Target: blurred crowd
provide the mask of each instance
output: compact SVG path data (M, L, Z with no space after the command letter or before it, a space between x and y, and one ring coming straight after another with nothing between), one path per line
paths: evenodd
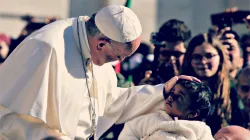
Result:
M6 34L2 33L0 33L0 65L4 62L14 49L28 36L33 32L39 29L47 24L48 24L54 21L60 19L57 17L45 17L42 22L37 18L33 16L27 15L20 17L22 20L26 22L26 24L23 29L21 29L20 33L17 38L13 38L10 36Z
M143 42L138 49L133 55L121 62L115 62L113 65L117 75L119 87L129 87L133 85L140 85L147 84L154 85L166 82L172 77L178 75L186 75L195 76L210 87L213 93L213 105L214 113L204 121L210 126L214 135L220 128L230 125L237 125L250 130L250 36L249 25L250 21L246 15L240 24L246 24L246 34L240 35L232 29L236 22L232 21L230 25L226 20L217 20L216 24L210 26L206 32L195 35L191 34L192 32L184 22L178 19L171 19L167 21L161 26L157 32L152 32L150 40L151 44ZM38 29L58 19L54 17L48 18L43 22L37 22L35 17L29 16L24 16L23 19L27 21L27 25L22 30L18 38L12 38L5 34L0 34L0 65L4 62L11 53L22 41L26 37ZM227 10L221 14L226 15L239 12L239 10Z

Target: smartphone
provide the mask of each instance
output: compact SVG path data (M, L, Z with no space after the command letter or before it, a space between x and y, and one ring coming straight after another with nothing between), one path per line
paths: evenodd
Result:
M227 12L212 14L211 17L211 21L212 25L214 25L218 26L219 29L222 29L226 27L231 27L235 24L245 24L246 22L245 20L248 15L250 15L250 11L246 10L238 10L240 11L232 12Z

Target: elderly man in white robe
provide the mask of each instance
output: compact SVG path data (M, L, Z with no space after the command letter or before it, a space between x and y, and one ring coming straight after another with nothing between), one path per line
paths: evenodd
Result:
M2 66L0 72L0 103L3 107L0 111L0 117L6 120L1 122L0 134L6 137L15 135L21 139L39 139L38 135L33 134L29 132L22 132L25 128L19 128L21 134L15 133L11 133L11 125L4 122L11 122L11 116L20 114L33 116L42 120L52 129L64 134L73 140L76 136L85 139L94 133L97 117L103 114L105 109L118 97L120 92L115 90L117 83L115 73L111 65L106 63L118 60L122 61L126 57L130 56L138 47L141 41L141 37L142 29L139 20L132 10L123 6L117 5L112 5L103 8L91 17L84 16L80 17L57 21L42 28L35 32L25 39L9 57L7 61ZM36 125L28 127L26 131L35 130ZM25 125L19 124L20 127ZM30 121L26 119L24 122Z
M87 139L95 134L97 139L105 131L119 118L123 120L127 120L132 116L138 116L145 112L152 112L160 109L162 104L159 100L164 101L162 94L151 95L151 93L162 93L164 85L139 87L135 87L122 94L126 89L120 89L116 87L117 83L114 70L108 62L119 60L121 61L135 52L141 41L141 36L142 30L139 19L130 9L120 5L112 5L103 8L90 18L86 16L57 21L46 26L30 35L18 46L1 67L0 72L0 138L12 140L33 140L40 139L51 136L63 139L73 139L76 137ZM142 101L147 98L154 99L148 104L144 108L131 111L125 109L131 106L141 106ZM110 118L107 122L103 120L98 124L107 123L109 125L100 125L96 131L96 128L98 116L102 116L107 111ZM120 96L120 104L116 103L109 108L112 102ZM147 94L133 95L134 91L139 91ZM122 112L126 112L127 115L120 116ZM126 105L127 101L132 104ZM183 78L191 79L184 76Z

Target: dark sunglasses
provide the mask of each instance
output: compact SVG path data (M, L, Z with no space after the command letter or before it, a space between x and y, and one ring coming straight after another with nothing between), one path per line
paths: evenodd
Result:
M240 85L239 87L242 92L247 93L249 92L250 88L250 86L246 85Z

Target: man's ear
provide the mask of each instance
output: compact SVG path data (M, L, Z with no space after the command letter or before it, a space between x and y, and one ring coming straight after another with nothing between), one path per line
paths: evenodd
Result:
M195 111L191 111L188 115L188 119L193 119L199 116L200 112L201 111L197 110Z
M101 51L106 44L106 41L100 40L99 39L97 46L97 50L100 51Z

